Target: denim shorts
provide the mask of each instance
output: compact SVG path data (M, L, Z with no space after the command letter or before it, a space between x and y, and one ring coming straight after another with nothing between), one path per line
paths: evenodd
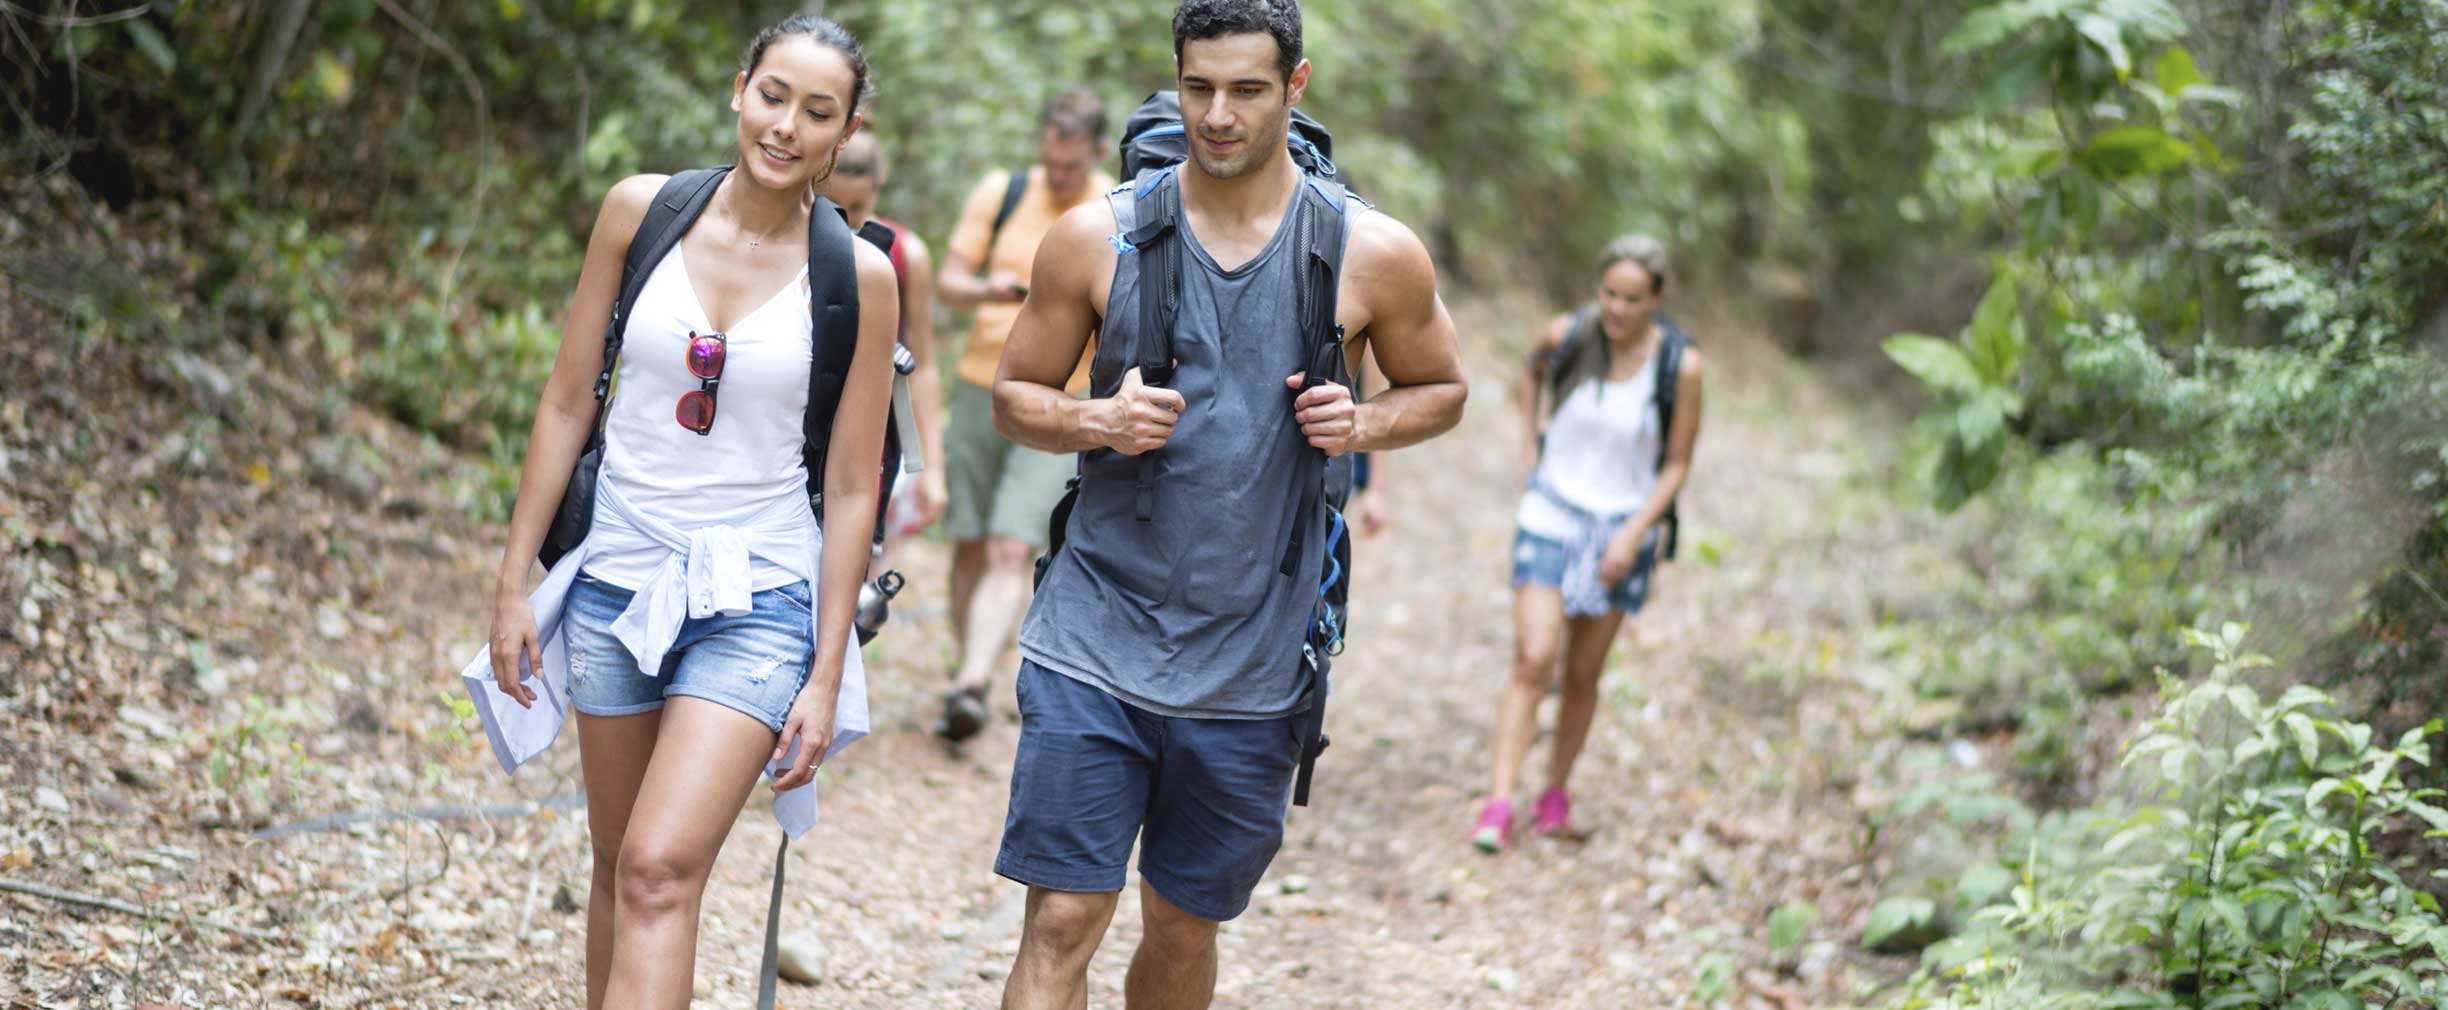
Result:
M1110 892L1122 889L1134 840L1140 843L1139 871L1147 884L1183 911L1215 922L1241 915L1281 843L1299 751L1297 716L1255 720L1167 717L1129 705L1096 687L1024 660L1017 679L1021 725L1005 831L995 866L996 873L1027 885L1072 892Z
M1517 589L1525 585L1562 586L1572 547L1560 540L1540 535L1518 527L1513 549L1512 586ZM1638 613L1646 603L1656 562L1656 539L1653 535L1639 552L1632 569L1624 578L1608 588L1606 599L1609 608L1628 615Z
M581 573L572 584L563 625L574 708L589 716L620 716L659 710L669 696L697 697L742 712L779 732L810 670L815 638L809 588L805 581L753 593L750 614L686 619L656 676L645 676L632 653L611 633L611 624L627 607L634 593Z

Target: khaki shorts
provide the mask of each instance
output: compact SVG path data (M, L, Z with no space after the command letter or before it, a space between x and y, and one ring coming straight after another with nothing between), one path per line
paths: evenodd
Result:
M1077 469L1075 456L1047 453L1012 444L993 429L991 391L968 381L954 379L948 402L944 442L946 486L949 499L944 519L946 535L958 542L996 536L1022 541L1040 552L1047 546L1048 519Z

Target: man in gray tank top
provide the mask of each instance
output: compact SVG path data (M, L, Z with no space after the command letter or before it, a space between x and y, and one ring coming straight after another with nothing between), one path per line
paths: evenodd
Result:
M1022 628L1018 693L1023 729L997 872L1030 886L1023 942L1003 998L1006 1009L1081 1006L1087 966L1115 909L1134 839L1140 840L1144 935L1128 976L1128 1007L1207 1007L1214 984L1217 922L1239 915L1280 843L1300 748L1292 722L1306 704L1299 655L1319 585L1320 551L1299 552L1289 573L1278 568L1290 542L1322 543L1322 511L1302 499L1330 455L1413 445L1458 422L1465 394L1455 335L1423 244L1404 226L1358 202L1321 210L1286 147L1291 110L1308 83L1297 0L1184 0L1174 17L1178 83L1190 157L1170 178L1144 177L1064 216L1041 245L1032 290L1009 336L995 390L995 426L1012 441L1045 451L1082 454L1078 501ZM1360 405L1345 386L1304 384L1307 348L1295 317L1295 272L1305 268L1302 215L1340 211L1347 229L1334 308L1350 360L1372 349L1390 388ZM1152 185L1178 185L1180 262L1169 383L1152 383L1134 363L1142 340L1139 312L1139 256L1128 241ZM1061 388L1093 333L1099 335L1087 400L1073 400Z

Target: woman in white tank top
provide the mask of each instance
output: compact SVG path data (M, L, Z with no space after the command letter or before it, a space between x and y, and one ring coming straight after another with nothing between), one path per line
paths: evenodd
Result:
M776 814L794 836L813 824L815 766L867 730L863 673L850 628L875 516L898 304L892 267L881 250L853 240L859 311L855 347L818 475L802 462L812 354L807 195L831 173L840 145L857 130L869 75L859 43L835 22L802 14L765 30L749 46L732 86L736 153L677 246L651 267L627 320L605 422L593 526L531 593L528 575L596 416L596 381L627 251L666 177L638 175L616 184L602 204L533 431L495 592L489 678L479 662L469 674L489 736L506 767L532 757L557 734L563 712L575 709L595 866L587 913L586 1005L681 1007L691 999L698 906L716 855L761 772L771 772ZM806 491L820 479L826 508L820 525Z
M1647 236L1626 236L1609 245L1600 261L1596 304L1553 321L1530 357L1521 388L1524 425L1525 492L1519 506L1514 551L1516 658L1498 708L1490 786L1470 838L1483 851L1499 851L1509 842L1517 777L1536 731L1536 707L1553 682L1560 653L1565 676L1546 787L1536 803L1534 827L1541 835L1565 830L1569 820L1568 779L1591 726L1607 654L1624 618L1644 605L1655 564L1659 529L1688 473L1701 407L1699 355L1687 349L1668 359L1675 373L1661 379L1657 357L1667 345L1667 324L1657 317L1665 284L1664 247ZM1675 382L1674 417L1664 424L1656 384ZM1542 417L1550 389L1558 402Z

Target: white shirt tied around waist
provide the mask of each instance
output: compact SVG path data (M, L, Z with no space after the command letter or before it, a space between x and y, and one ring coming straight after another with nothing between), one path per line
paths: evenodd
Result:
M598 481L598 507L652 538L670 552L611 627L647 675L659 677L663 660L687 619L745 615L752 609L751 556L798 574L810 583L811 612L821 613L821 528L804 497L776 503L743 522L685 529L637 510L623 497L618 482L605 473ZM544 752L556 737L569 711L568 652L562 632L568 593L594 542L592 535L556 563L529 597L543 654L540 672L522 663L521 683L537 695L533 708L524 707L497 687L488 649L481 649L460 673L497 758L507 774ZM834 718L834 735L823 760L829 761L870 730L862 658L856 647L846 647ZM817 798L813 782L777 796L773 814L793 839L818 823ZM777 777L796 757L796 743L790 753L766 767Z

